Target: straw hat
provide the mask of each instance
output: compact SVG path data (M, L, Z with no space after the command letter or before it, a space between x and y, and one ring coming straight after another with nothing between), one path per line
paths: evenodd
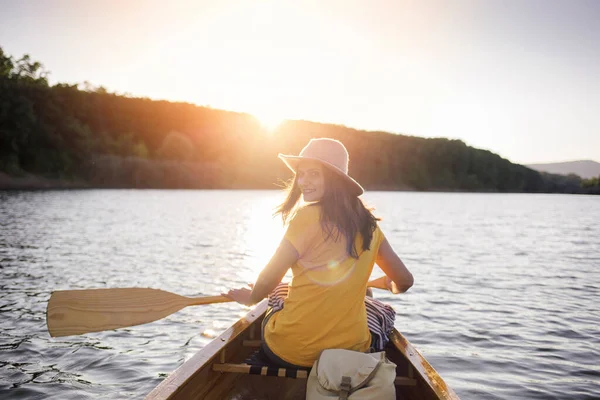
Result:
M299 163L301 160L315 160L320 162L331 170L335 172L347 182L356 196L362 195L364 191L360 184L348 175L348 169L349 155L344 145L339 141L327 138L321 138L317 139L311 139L307 145L302 150L298 156L287 155L279 154L278 156L295 174Z

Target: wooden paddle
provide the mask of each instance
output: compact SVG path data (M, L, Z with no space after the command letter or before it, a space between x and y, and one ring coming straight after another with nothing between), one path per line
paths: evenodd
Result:
M114 289L97 289L56 291L52 293L48 303L46 316L48 331L52 337L75 335L114 329L143 324L155 321L174 313L187 306L227 302L233 301L223 296L213 296L193 298L182 296L158 289L144 288L118 288Z
M68 336L115 329L148 323L161 319L178 311L187 306L227 302L233 301L225 296L213 296L193 298L182 296L162 290L149 288L117 288L115 289L97 289L54 291L49 299L46 318L48 330L52 337ZM385 289L384 277L369 282L366 286Z

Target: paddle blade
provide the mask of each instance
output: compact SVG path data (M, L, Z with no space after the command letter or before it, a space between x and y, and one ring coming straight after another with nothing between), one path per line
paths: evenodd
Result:
M145 288L118 288L116 289L100 289L57 291L53 292L48 303L47 312L47 324L49 333L52 337L75 335L114 329L148 323L165 317L190 304L193 299L157 289Z

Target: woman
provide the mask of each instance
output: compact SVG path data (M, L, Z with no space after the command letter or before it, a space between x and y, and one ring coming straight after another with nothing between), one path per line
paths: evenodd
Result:
M295 174L286 199L276 211L288 225L285 235L275 253L251 289L245 288L231 290L225 295L242 304L249 305L257 303L277 288L287 271L292 268L293 277L282 305L270 309L263 322L263 352L271 363L284 367L310 367L324 348L339 348L365 352L372 348L372 338L367 321L372 324L381 319L374 313L372 303L365 304L365 290L375 262L387 275L369 285L388 289L395 293L402 293L413 285L413 277L387 241L377 224L378 220L359 198L364 189L348 175L348 153L342 142L325 138L311 140L298 156L278 155ZM298 205L301 196L306 204Z

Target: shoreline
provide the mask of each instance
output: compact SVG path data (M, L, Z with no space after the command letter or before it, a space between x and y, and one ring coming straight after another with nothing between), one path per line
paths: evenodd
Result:
M62 189L90 189L95 188L85 182L75 181L71 181L64 179L53 179L31 174L27 174L21 177L17 177L9 175L3 172L0 172L0 190L39 190Z
M101 185L97 185L82 181L72 181L65 179L48 178L30 173L20 177L12 176L0 171L0 191L39 190L78 190L87 189L91 190L100 189L120 189L127 190L131 189L146 190L274 190L276 191L282 189L274 184L272 188L264 187L251 188L246 185L235 185L220 187L216 187L212 185L205 187L137 187L134 185L113 185L107 184ZM595 195L595 193L564 193L534 192L508 192L486 191L467 191L455 189L435 189L419 190L409 187L392 187L387 185L379 187L366 187L365 189L370 192L408 192L431 193L453 193L516 194L520 193L525 194L557 194L580 195Z

